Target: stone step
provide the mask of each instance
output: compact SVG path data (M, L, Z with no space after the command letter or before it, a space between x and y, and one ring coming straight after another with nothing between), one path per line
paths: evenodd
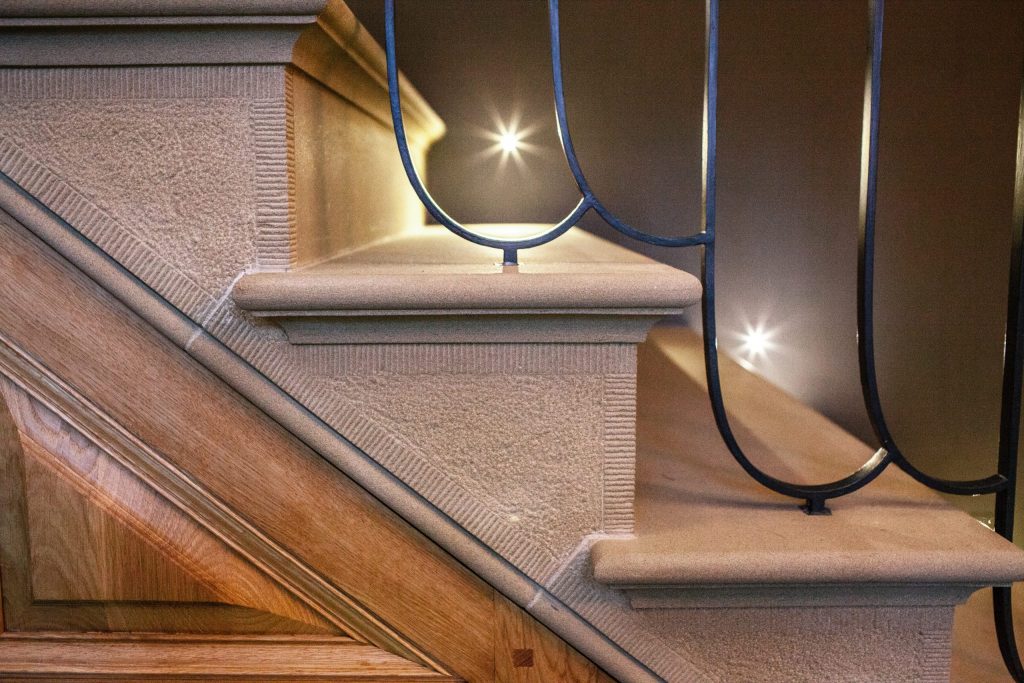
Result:
M830 502L831 516L807 516L790 500L762 488L736 465L718 436L707 403L700 339L693 331L662 327L640 349L638 363L638 446L635 538L600 540L591 549L595 580L626 592L634 610L652 611L677 638L705 645L694 649L710 671L727 663L737 680L946 680L949 676L953 608L982 586L1007 585L1024 577L1024 552L893 467L860 492ZM777 475L808 483L834 479L859 467L873 450L758 376L723 358L722 375L734 430L749 456L760 466Z
M231 293L236 304L256 318L279 323L293 344L480 343L640 343L652 325L664 317L679 314L699 300L701 286L695 277L617 246L578 229L571 230L556 242L525 252L518 266L502 266L500 252L464 241L438 225L426 227L355 250L314 266L281 272L248 274L240 279ZM541 225L502 226L474 226L483 234L528 235L543 231Z

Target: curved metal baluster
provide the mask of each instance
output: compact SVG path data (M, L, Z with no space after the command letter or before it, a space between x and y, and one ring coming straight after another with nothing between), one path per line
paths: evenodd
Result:
M548 0L552 66L557 128L566 161L582 195L607 224L622 233L634 239L659 246L672 247L686 247L707 244L711 239L703 230L695 234L681 237L667 237L655 235L642 231L622 221L604 206L591 189L576 155L569 130L564 94L560 41L559 0Z
M874 431L881 444L891 455L894 462L916 480L932 488L946 493L962 495L975 495L999 492L1008 486L1008 479L999 473L978 480L956 481L937 478L926 474L908 461L899 448L887 425L879 396L874 354L873 297L875 223L880 80L880 49L873 56L867 75L865 105L863 134L865 143L863 152L860 209L860 235L858 269L858 349L862 391L866 408ZM873 22L878 24L876 41L881 42L881 22L884 0L871 2Z
M1021 408L1022 376L1024 369L1024 81L1023 79L1019 112L1011 255L1004 350L998 470L1007 480L1007 486L996 494L995 517L995 530L1008 540L1013 541L1016 497ZM1007 668L1016 681L1024 681L1024 670L1015 638L1011 587L995 587L993 591L993 603L998 643Z
M558 237L577 224L593 205L592 197L583 196L575 208L556 224L535 237L517 240L505 240L486 237L473 232L450 216L437 204L424 185L412 160L404 126L395 43L395 0L385 0L385 42L387 73L391 114L401 160L408 179L418 197L432 217L456 235L480 245L503 250L505 265L517 264L517 250L539 246Z
M703 211L702 230L710 238L704 246L701 278L704 289L702 305L702 318L704 329L704 353L709 397L716 424L725 443L732 455L747 473L764 486L783 495L805 499L804 510L810 514L826 514L825 500L854 492L874 480L893 461L885 449L880 449L854 473L832 482L814 485L800 485L781 480L765 473L750 461L738 443L732 431L723 398L718 366L715 303L715 220L717 72L718 34L718 0L707 0L706 62L704 104L702 196ZM871 47L872 65L880 62L881 14L872 16Z
M1018 138L1018 152L1014 220L1014 236L1011 266L1003 379L1003 399L1000 422L999 471L1007 480L1007 486L996 494L995 517L995 531L1013 543L1021 401L1021 379L1024 356L1024 249L1021 244L1024 231L1024 94L1022 94L1022 105ZM997 640L1005 665L1015 681L1024 682L1024 669L1016 642L1013 617L1012 587L993 587L993 603Z
M879 396L874 359L873 314L874 240L875 223L880 80L880 65L873 54L866 87L870 94L866 99L863 136L866 141L862 166L858 276L858 348L863 395L874 431L897 465L918 481L934 489L952 494L969 495L995 493L995 531L1008 540L1013 541L1021 409L1022 373L1024 369L1024 80L1022 86L1019 114L1012 242L1005 328L999 447L997 473L987 478L968 481L951 481L930 476L907 461L896 444L886 423ZM999 648L1008 671L1015 681L1024 682L1024 669L1015 639L1011 587L994 587L993 592L994 619ZM874 0L870 3L876 42L881 42L881 17L884 10L884 0Z
M805 499L805 504L801 507L809 514L827 514L826 500L851 493L870 483L891 463L892 459L885 449L880 449L854 473L830 483L813 485L797 485L775 478L762 471L749 460L738 443L730 426L723 398L718 366L715 317L714 278L714 243L709 243L705 248L702 264L702 280L705 290L702 306L702 318L704 329L704 353L709 396L714 417L721 436L733 457L750 476L769 489L787 496Z

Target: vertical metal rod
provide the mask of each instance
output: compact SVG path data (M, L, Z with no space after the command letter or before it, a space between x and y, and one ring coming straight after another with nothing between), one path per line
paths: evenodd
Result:
M719 0L706 0L705 67L703 95L702 124L702 188L701 201L702 207L701 230L707 237L708 245L712 245L715 238L716 212L717 117L718 36Z
M869 0L870 21L869 28L869 57L865 75L865 85L862 126L860 195L859 204L858 305L858 346L860 377L865 403L872 418L880 414L877 401L872 400L878 396L874 358L873 303L875 220L877 197L877 168L881 81L880 77L884 8L884 0ZM882 422L873 418L871 422L880 444L887 446L887 430L879 427Z
M1022 76L1021 99L1019 109L1011 252L1004 348L998 470L1007 480L1007 486L996 494L995 507L995 530L1008 540L1013 541L1014 531L1021 410L1022 374L1024 367L1024 76ZM1013 620L1012 587L998 587L993 589L993 604L998 643L1007 668L1016 681L1024 681L1024 670L1016 643Z

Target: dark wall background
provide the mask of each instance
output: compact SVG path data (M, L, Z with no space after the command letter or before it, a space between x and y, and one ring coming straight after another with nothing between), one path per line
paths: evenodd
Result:
M1014 0L889 0L886 13L878 222L877 353L883 396L896 437L917 462L935 474L952 477L985 476L994 468L1017 117L1024 50L1024 3ZM720 347L737 351L742 333L753 324L772 331L775 348L754 363L760 372L868 441L872 438L861 404L856 361L855 302L859 151L867 13L865 0L722 0L720 19L719 192ZM400 66L450 126L448 135L431 152L428 171L431 190L451 214L465 222L555 221L578 200L557 144L551 103L546 3L533 0L404 0L397 3ZM631 223L666 235L695 231L698 224L704 9L700 0L562 0L562 32L567 98L574 140L588 176L603 201ZM481 153L491 144L479 132L495 129L494 117L532 129L521 167ZM696 273L697 253L645 248L590 220L587 228ZM383 42L382 1L347 0L366 26ZM983 516L987 500L965 502Z

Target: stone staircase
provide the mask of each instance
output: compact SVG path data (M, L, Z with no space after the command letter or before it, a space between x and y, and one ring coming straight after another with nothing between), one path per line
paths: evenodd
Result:
M405 181L388 122L382 53L341 1L269 0L245 4L176 0L144 13L129 0L91 4L25 0L0 7L0 209L229 386L493 587L619 681L916 681L949 680L953 609L979 588L1024 579L1024 554L897 471L886 472L872 487L833 503L831 517L803 516L792 502L761 489L733 463L717 437L706 402L698 343L686 330L649 328L700 299L697 279L578 231L522 255L519 267L500 266L500 255L423 224L423 211ZM760 465L793 479L823 480L859 465L869 448L759 378L725 361L723 372L738 433ZM414 155L420 164L444 125L408 83L403 88ZM514 235L532 226L483 226L484 231ZM441 665L408 676L450 676Z

